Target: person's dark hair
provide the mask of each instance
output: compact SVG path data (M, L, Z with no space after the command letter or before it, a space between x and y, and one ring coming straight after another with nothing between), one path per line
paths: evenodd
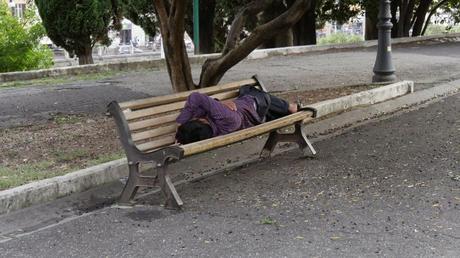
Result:
M176 139L179 143L184 144L186 144L199 141L210 138L214 135L213 134L212 129L210 125L205 123L198 120L191 120L179 126L177 131L176 134Z

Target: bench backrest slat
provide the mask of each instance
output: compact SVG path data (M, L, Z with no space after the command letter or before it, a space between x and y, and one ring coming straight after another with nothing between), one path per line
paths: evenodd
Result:
M186 101L182 101L178 102L172 103L138 110L125 113L125 116L128 121L131 120L149 116L152 116L168 112L179 110L183 108L185 104ZM222 100L233 98L238 96L238 91L234 90L233 91L220 93L212 95L210 96L217 99Z
M141 151L145 152L159 148L165 146L173 144L175 141L175 135L173 134L171 135L169 135L155 141L148 142L141 144L137 145L137 148Z
M174 124L166 126L157 128L154 129L141 132L132 134L133 141L141 141L146 139L153 138L167 134L170 134L175 132L177 126Z
M210 87L184 92L182 92L165 96L160 96L131 101L124 102L119 104L122 110L127 109L135 110L144 108L172 103L186 100L189 95L193 92L199 92L204 94L211 95L231 90L235 90L239 89L243 85L256 85L257 83L255 79L249 79Z
M170 114L159 117L153 118L148 119L135 122L132 122L128 124L131 131L141 130L147 128L156 126L160 124L165 124L175 122L176 118L179 116L180 112L177 112Z

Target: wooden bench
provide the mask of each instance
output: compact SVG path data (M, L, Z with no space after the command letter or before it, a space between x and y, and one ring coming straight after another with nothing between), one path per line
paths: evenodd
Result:
M250 79L191 91L119 103L113 101L108 106L108 110L115 120L123 147L127 157L129 169L129 177L120 197L120 203L128 203L133 199L139 187L150 187L159 185L166 198L165 208L180 208L183 203L168 174L167 168L169 164L189 156L234 143L263 134L269 133L268 139L262 150L261 157L269 157L278 142L296 142L302 151L310 150L314 155L316 152L302 129L304 123L314 117L316 111L309 109L302 109L298 112L285 117L225 135L185 145L175 145L176 119L184 105L187 98L192 92L199 92L220 100L236 98L240 87L246 85L253 85L267 91L256 75ZM142 175L139 170L139 163L154 163L157 168L157 176ZM286 134L280 133L276 130L295 124L295 129L293 133Z

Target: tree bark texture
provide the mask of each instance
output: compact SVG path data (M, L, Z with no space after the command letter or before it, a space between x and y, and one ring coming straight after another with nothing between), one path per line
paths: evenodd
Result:
M199 30L200 53L214 53L214 17L215 13L216 1L214 0L200 0L199 16L200 32Z
M316 0L312 0L310 9L306 12L302 18L294 25L293 30L294 41L294 45L316 45L317 41L316 40L316 17L315 13L316 5Z
M199 86L204 87L217 84L223 76L228 70L246 57L255 49L263 43L290 28L299 21L306 11L310 8L311 0L296 0L292 6L286 11L274 19L256 27L247 38L240 42L239 36L244 27L245 21L248 16L259 14L271 0L255 0L246 5L236 16L234 20L221 56L217 58L209 59L203 64Z
M397 18L397 13L398 9L401 4L401 0L392 0L391 3L390 9L391 13L391 21L393 25L391 35L392 38L396 38L398 34L398 26L399 26Z
M162 38L168 72L172 85L173 91L176 92L185 91L195 89L195 86L192 79L191 70L184 40L184 35L185 29L184 24L184 20L186 4L186 0L175 0L171 1L163 0L154 0L155 9L158 16Z
M287 30L264 42L261 47L264 48L272 48L292 46L293 44L293 34L292 30L288 29ZM275 1L265 8L263 12L260 16L261 16L260 23L266 23L272 20L280 15L287 10L287 6L281 1Z
M427 13L432 2L432 0L420 0L420 3L416 11L415 16L415 21L412 30L412 36L417 36L421 35L421 34Z
M403 37L409 37L410 35L410 30L412 26L412 19L414 11L416 0L409 0L408 4L407 4L405 16L404 23Z
M365 7L365 40L373 40L378 38L377 21L378 23L379 2L381 0L375 1L367 1L367 5Z
M372 18L374 17L369 17L369 16L366 12L365 19L366 19L365 26L365 40L374 40L378 38L378 32L377 25L377 21Z
M82 48L76 52L76 54L79 60L79 65L93 64L94 63L92 55L92 48L91 46L87 46L87 47Z

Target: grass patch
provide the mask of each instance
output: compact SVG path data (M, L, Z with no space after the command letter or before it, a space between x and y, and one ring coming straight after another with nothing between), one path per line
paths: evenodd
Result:
M260 224L265 225L272 225L276 224L276 220L273 219L269 217L267 217L263 218L260 222Z
M78 81L93 80L97 80L106 79L115 75L122 73L118 71L108 71L104 72L85 74L70 76L65 76L49 78L35 79L31 80L19 81L6 82L0 84L0 89L13 88L20 88L39 85L42 86L51 86L59 84L63 84Z
M0 166L0 190L1 190L28 183L34 181L43 179L64 174L68 171L62 171L53 170L54 162L48 161L42 161L37 163L31 164L23 164L19 165L14 168Z
M87 167L96 165L122 158L125 155L121 152L101 155L82 164L78 165L67 166L63 163L79 159L87 158L89 154L85 149L64 153L55 153L56 160L48 160L37 162L30 164L23 164L13 167L9 167L0 165L0 190L4 190L10 188L26 184L35 181L62 175Z
M80 115L62 114L57 114L53 116L53 120L56 124L60 125L67 124L73 124L78 123L83 121L84 117Z
M123 152L119 152L117 153L103 154L95 159L88 161L87 164L89 166L93 166L108 162L115 160L120 159L124 157L124 153Z
M83 158L89 157L91 155L90 154L87 150L83 149L78 149L67 152L55 152L54 155L56 159L57 162L68 162Z
M460 33L460 25L453 26L449 26L440 24L429 24L426 31L425 35L438 35L446 33Z

